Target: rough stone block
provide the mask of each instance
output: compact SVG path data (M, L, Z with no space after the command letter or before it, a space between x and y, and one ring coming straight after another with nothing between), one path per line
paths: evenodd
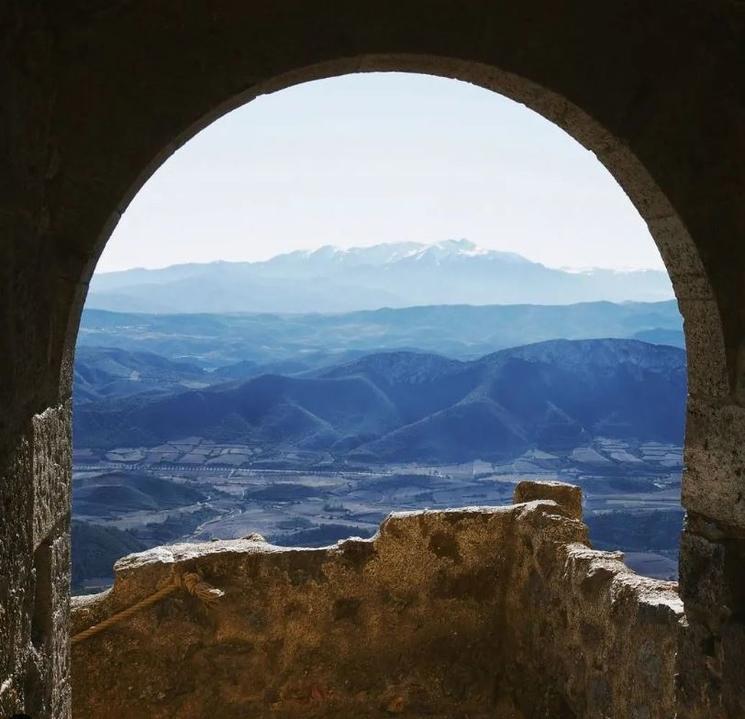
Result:
M734 405L719 405L691 398L689 402L686 433L685 464L682 486L682 501L686 509L714 520L726 526L745 530L745 444L742 439L745 435L745 408Z
M717 608L722 606L724 599L725 548L723 544L709 540L686 531L683 535L681 541L680 579L681 595L690 611L695 611L710 618L710 628L714 628L720 621Z
M682 296L677 304L684 319L688 373L688 389L690 397L722 400L729 394L730 387L726 355L719 308L713 299L692 299Z
M69 517L71 500L71 451L70 406L69 402L58 407L50 408L43 413L35 416L32 421L32 441L33 463L32 477L34 494L33 539L35 548L48 537L54 525Z
M582 491L579 487L566 483L553 481L539 482L526 480L519 483L515 488L513 498L514 503L521 503L539 500L552 500L564 508L572 518L582 519Z
M648 220L648 227L658 247L673 282L676 296L680 300L713 300L713 294L697 249L681 220L671 208L668 216Z

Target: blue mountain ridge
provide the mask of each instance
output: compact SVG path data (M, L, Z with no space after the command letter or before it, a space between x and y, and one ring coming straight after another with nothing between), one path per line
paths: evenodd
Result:
M683 433L686 390L685 352L679 348L624 339L593 339L589 340L554 340L498 351L472 361L457 360L430 353L402 351L376 353L336 365L289 376L270 374L167 395L149 394L79 403L74 414L75 442L78 447L98 448L151 446L187 436L199 436L217 441L260 443L274 447L325 450L342 457L370 462L495 460L519 455L531 446L549 450L576 446L588 438L599 435L677 442Z

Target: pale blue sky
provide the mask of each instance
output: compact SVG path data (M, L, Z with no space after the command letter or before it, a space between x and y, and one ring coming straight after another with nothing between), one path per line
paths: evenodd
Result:
M137 266L158 267L185 262L265 259L278 253L328 244L351 246L400 241L435 242L450 238L466 238L484 247L515 252L553 267L662 268L661 259L646 226L625 194L597 159L556 126L526 108L489 91L457 81L421 75L380 73L352 75L309 83L261 97L213 123L173 155L144 186L121 219L99 263L99 272Z

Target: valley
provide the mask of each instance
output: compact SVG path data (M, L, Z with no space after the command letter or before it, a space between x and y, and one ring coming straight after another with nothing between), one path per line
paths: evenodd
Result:
M340 464L331 468L326 454L277 454L270 459L284 468L268 469L268 458L259 459L253 447L234 445L226 446L192 437L158 448L120 448L98 455L89 451L76 453L73 496L76 521L105 528L143 548L164 542L237 538L256 532L277 545L323 546L349 536L370 537L384 518L392 511L510 503L515 484L524 479L553 479L580 484L586 496L585 512L596 547L625 549L630 565L642 573L668 577L676 575L677 535L683 517L679 506L681 447L672 444L599 438L589 444L560 454L531 450L509 462L497 463L478 460L449 465L408 463L374 466ZM110 582L110 575L79 576L78 591L93 590ZM235 458L236 466L208 461L219 458ZM157 482L137 492L148 478ZM124 486L134 490L126 494L116 490Z
M686 393L686 362L679 314L675 302L594 303L559 306L428 306L334 314L288 314L160 315L85 310L75 364L73 488L73 585L76 592L94 591L110 584L114 560L125 554L172 542L240 537L255 532L280 545L322 546L349 536L371 536L390 511L509 503L515 484L523 479L555 479L581 485L585 496L585 513L594 546L625 551L629 564L643 574L674 578L681 522L680 484Z

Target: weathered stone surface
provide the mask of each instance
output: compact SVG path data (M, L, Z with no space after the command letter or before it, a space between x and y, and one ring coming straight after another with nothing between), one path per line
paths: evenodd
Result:
M679 714L681 718L696 717L703 711L714 719L745 716L745 687L735 667L742 664L743 618L745 614L745 579L741 569L745 561L745 532L741 538L730 537L713 523L702 518L692 516L688 522L682 542L681 580L688 621L681 639L679 654L679 668L681 672L679 683Z
M10 450L4 458L0 477L0 496L2 512L0 516L0 716L10 716L24 707L25 668L30 649L31 620L28 609L28 595L33 589L32 506L32 495L28 490L31 480L31 462L30 442L28 437L21 437L14 451Z
M592 551L586 544L586 527L565 507L544 499L510 507L393 514L373 540L349 540L331 548L315 550L287 549L249 540L163 547L118 561L114 588L108 593L74 600L73 631L79 631L144 597L169 580L173 569L195 571L227 593L213 610L182 593L73 647L75 717L115 719L136 715L201 719L219 705L223 717L381 717L393 714L442 717L635 716L669 719L672 711L674 654L682 605L671 584L637 577L613 554ZM576 499L566 486L548 488L548 492L561 491ZM539 493L533 483L516 494Z
M33 513L33 544L35 548L49 537L55 525L69 517L71 496L71 459L72 455L70 418L71 406L69 402L60 407L47 409L44 413L33 417L33 445L32 449L33 463L32 471L34 512Z
M572 518L582 519L582 493L580 488L574 485L555 481L538 482L534 481L522 481L516 487L514 493L514 502L518 503L539 500L551 500L562 506Z
M0 474L0 568L0 678L0 716L5 717L24 712L37 716L63 719L69 716L70 702L69 673L69 589L70 440L69 405L62 405L32 418L30 425L7 460L7 474ZM12 522L12 518L25 518L25 524Z
M675 702L675 656L683 606L674 584L637 576L624 565L621 554L591 550L581 539L582 533L575 520L552 516L545 507L528 505L516 523L517 537L507 598L506 642L510 648L508 674L521 677L521 682L511 690L526 717L673 717ZM545 535L547 526L553 526L548 543Z
M688 359L688 384L689 394L693 397L721 401L729 395L730 387L720 312L716 302L710 299L692 298L679 299L679 309L684 319L684 326ZM686 283L692 278L688 277Z
M75 715L83 717L207 717L218 704L223 717L302 716L385 716L388 712L441 717L472 714L491 703L494 670L500 663L500 628L512 513L509 508L391 515L373 541L350 540L328 550L285 549L250 540L159 548L118 562L115 587L108 595L75 601L73 632L152 592L174 567L193 569L227 595L210 611L191 597L179 595L123 625L75 646Z
M745 531L745 427L745 408L732 404L724 404L690 398L688 406L685 453L685 468L682 487L683 503L688 510L717 521L723 525Z

